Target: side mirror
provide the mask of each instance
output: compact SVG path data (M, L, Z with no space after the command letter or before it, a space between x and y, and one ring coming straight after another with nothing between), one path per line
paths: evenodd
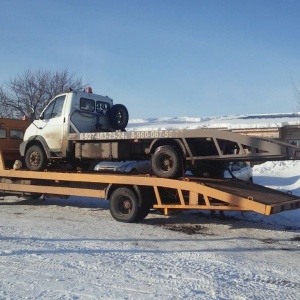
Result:
M44 120L44 114L42 113L39 117L40 120Z

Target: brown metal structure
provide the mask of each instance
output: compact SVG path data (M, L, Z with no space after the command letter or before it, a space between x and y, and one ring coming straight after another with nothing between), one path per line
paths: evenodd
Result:
M0 118L0 147L3 156L6 161L14 162L16 160L21 158L19 150L19 146L23 139L24 133L26 129L30 124L30 121L26 120L11 119L5 118Z
M5 170L4 162L0 154L0 190L4 193L15 193L41 195L67 196L71 195L111 199L114 198L114 192L118 190L120 203L125 207L121 207L117 217L113 215L118 221L130 222L139 221L147 215L151 207L158 209L163 209L166 215L171 209L182 210L190 209L194 210L243 211L253 211L261 214L268 215L283 211L300 207L300 198L291 194L281 192L254 184L235 180L211 179L190 177L178 179L167 179L148 176L117 175L93 173L40 172L16 170ZM136 196L139 206L137 216L127 218L134 208L134 204L128 194L132 193Z

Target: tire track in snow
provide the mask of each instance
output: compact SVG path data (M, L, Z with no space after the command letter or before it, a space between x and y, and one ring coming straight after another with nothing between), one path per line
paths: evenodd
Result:
M119 224L112 221L107 212L103 213L105 220L98 220L99 215L84 210L79 216L77 209L58 209L54 207L50 209L40 208L33 212L27 211L28 216L23 216L22 223L15 222L15 226L0 227L0 257L1 269L0 298L13 298L42 299L50 298L61 299L99 299L99 295L106 299L177 299L247 299L249 295L255 295L255 299L296 299L300 292L297 270L290 269L283 272L275 265L270 267L267 261L249 257L234 249L246 249L252 245L256 247L258 242L250 240L243 248L235 244L244 242L237 239L224 239L221 244L216 237L185 238L187 235L141 224ZM81 222L83 216L86 222ZM288 282L286 275L289 271ZM221 249L216 248L221 245Z

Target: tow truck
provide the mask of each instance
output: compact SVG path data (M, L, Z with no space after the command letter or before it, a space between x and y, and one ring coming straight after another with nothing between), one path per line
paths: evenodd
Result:
M121 104L113 104L112 98L95 94L89 89L82 91L71 91L59 95L52 100L42 112L38 120L34 121L26 130L23 141L20 146L20 152L25 162L27 169L34 171L41 171L45 169L67 167L71 169L92 170L97 163L104 160L116 161L125 160L151 160L151 170L157 177L169 179L183 177L186 171L190 171L196 176L202 176L206 174L217 177L230 161L258 161L291 159L299 156L299 149L283 142L255 138L230 132L210 129L174 130L125 131L129 117L127 108Z

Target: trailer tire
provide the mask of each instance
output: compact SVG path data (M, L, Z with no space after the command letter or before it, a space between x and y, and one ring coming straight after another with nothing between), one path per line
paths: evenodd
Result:
M40 171L44 169L46 164L46 155L43 149L38 145L33 145L26 150L25 157L25 164L28 169L32 171Z
M150 195L145 192L142 192L141 195L142 199L140 199L139 208L137 216L135 222L141 221L146 218L146 217L149 213L151 208L153 205L153 204L150 197L149 197Z
M122 222L129 223L137 221L141 216L139 215L140 211L138 200L137 196L132 189L125 187L120 187L113 191L109 201L109 206L112 217L116 220Z
M179 178L182 172L181 160L180 156L174 147L168 146L159 146L155 151L152 157L151 161L151 165L153 173L158 177L165 178Z
M139 209L135 222L138 222L144 220L146 218L150 211L150 207L148 208L139 208Z
M120 104L115 104L117 105L113 105L109 112L109 120L113 128L117 130L124 130L128 124L129 116L127 108L124 105Z

